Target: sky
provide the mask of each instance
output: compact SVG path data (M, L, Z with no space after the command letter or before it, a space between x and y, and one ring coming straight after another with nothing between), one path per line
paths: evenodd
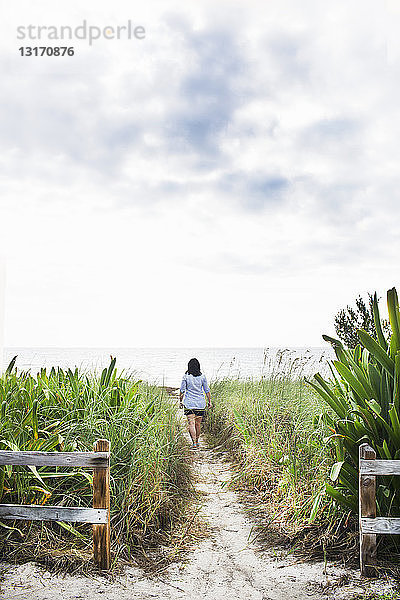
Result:
M242 0L134 1L21 0L1 1L0 56L2 78L0 90L0 262L5 270L5 346L171 347L322 346L322 333L334 334L333 315L360 295L377 289L384 309L386 290L399 284L400 224L399 186L400 136L400 54L399 43L400 9L396 1ZM37 26L124 26L128 21L145 29L145 39L71 40L75 56L20 56L19 47L62 44L53 40L17 40L17 27Z

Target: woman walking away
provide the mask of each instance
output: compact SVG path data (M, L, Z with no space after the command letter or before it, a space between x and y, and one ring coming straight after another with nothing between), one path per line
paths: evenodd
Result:
M205 413L206 403L205 395L207 398L207 406L211 407L211 401L210 390L205 376L201 373L199 360L192 358L188 363L188 369L183 377L180 389L180 406L184 408L184 413L188 419L189 432L193 443L193 449L197 450L199 447L199 439L201 431L201 424Z

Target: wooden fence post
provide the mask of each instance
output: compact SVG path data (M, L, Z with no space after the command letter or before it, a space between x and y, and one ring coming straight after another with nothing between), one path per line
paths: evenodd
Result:
M376 534L363 534L361 521L361 517L376 518L376 477L369 475L362 475L360 471L359 478L359 521L360 543L360 562L361 574L367 576L372 576L376 575ZM376 452L367 444L365 443L359 446L359 460L376 460Z
M108 467L99 468L97 467L93 469L93 508L100 508L108 510L108 521L104 524L93 524L93 547L95 564L102 570L108 570L110 567L110 467L108 462ZM94 452L110 452L110 441L101 439L95 442L94 447Z

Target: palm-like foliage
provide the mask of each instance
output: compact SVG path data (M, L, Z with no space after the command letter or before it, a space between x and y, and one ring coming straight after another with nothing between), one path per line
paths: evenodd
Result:
M347 350L339 340L323 336L334 348L337 360L333 361L332 376L331 380L325 380L317 373L310 383L332 409L323 416L332 433L327 441L335 446L337 461L332 467L331 478L335 483L335 487L327 483L326 491L337 501L356 512L358 503L358 448L361 443L368 442L375 450L379 459L400 459L400 316L397 292L393 287L387 294L389 318L392 333L389 344L383 334L376 293L373 300L373 309L376 340L364 330L358 330L360 344L353 350ZM378 509L382 515L394 515L400 512L400 479L385 477L378 481L377 496Z

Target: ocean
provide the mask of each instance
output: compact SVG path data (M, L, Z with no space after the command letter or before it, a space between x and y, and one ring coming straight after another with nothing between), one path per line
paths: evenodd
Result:
M33 375L43 367L59 366L63 368L72 368L76 366L84 370L94 370L99 371L108 365L111 356L116 357L118 370L153 383L174 387L179 386L189 358L195 357L199 359L202 370L210 381L224 377L241 378L259 378L275 373L283 373L290 374L294 377L303 376L311 376L318 371L325 375L328 370L328 361L334 357L331 348L179 348L48 348L4 348L3 368L6 368L13 356L17 355L16 365L19 371L29 370Z

